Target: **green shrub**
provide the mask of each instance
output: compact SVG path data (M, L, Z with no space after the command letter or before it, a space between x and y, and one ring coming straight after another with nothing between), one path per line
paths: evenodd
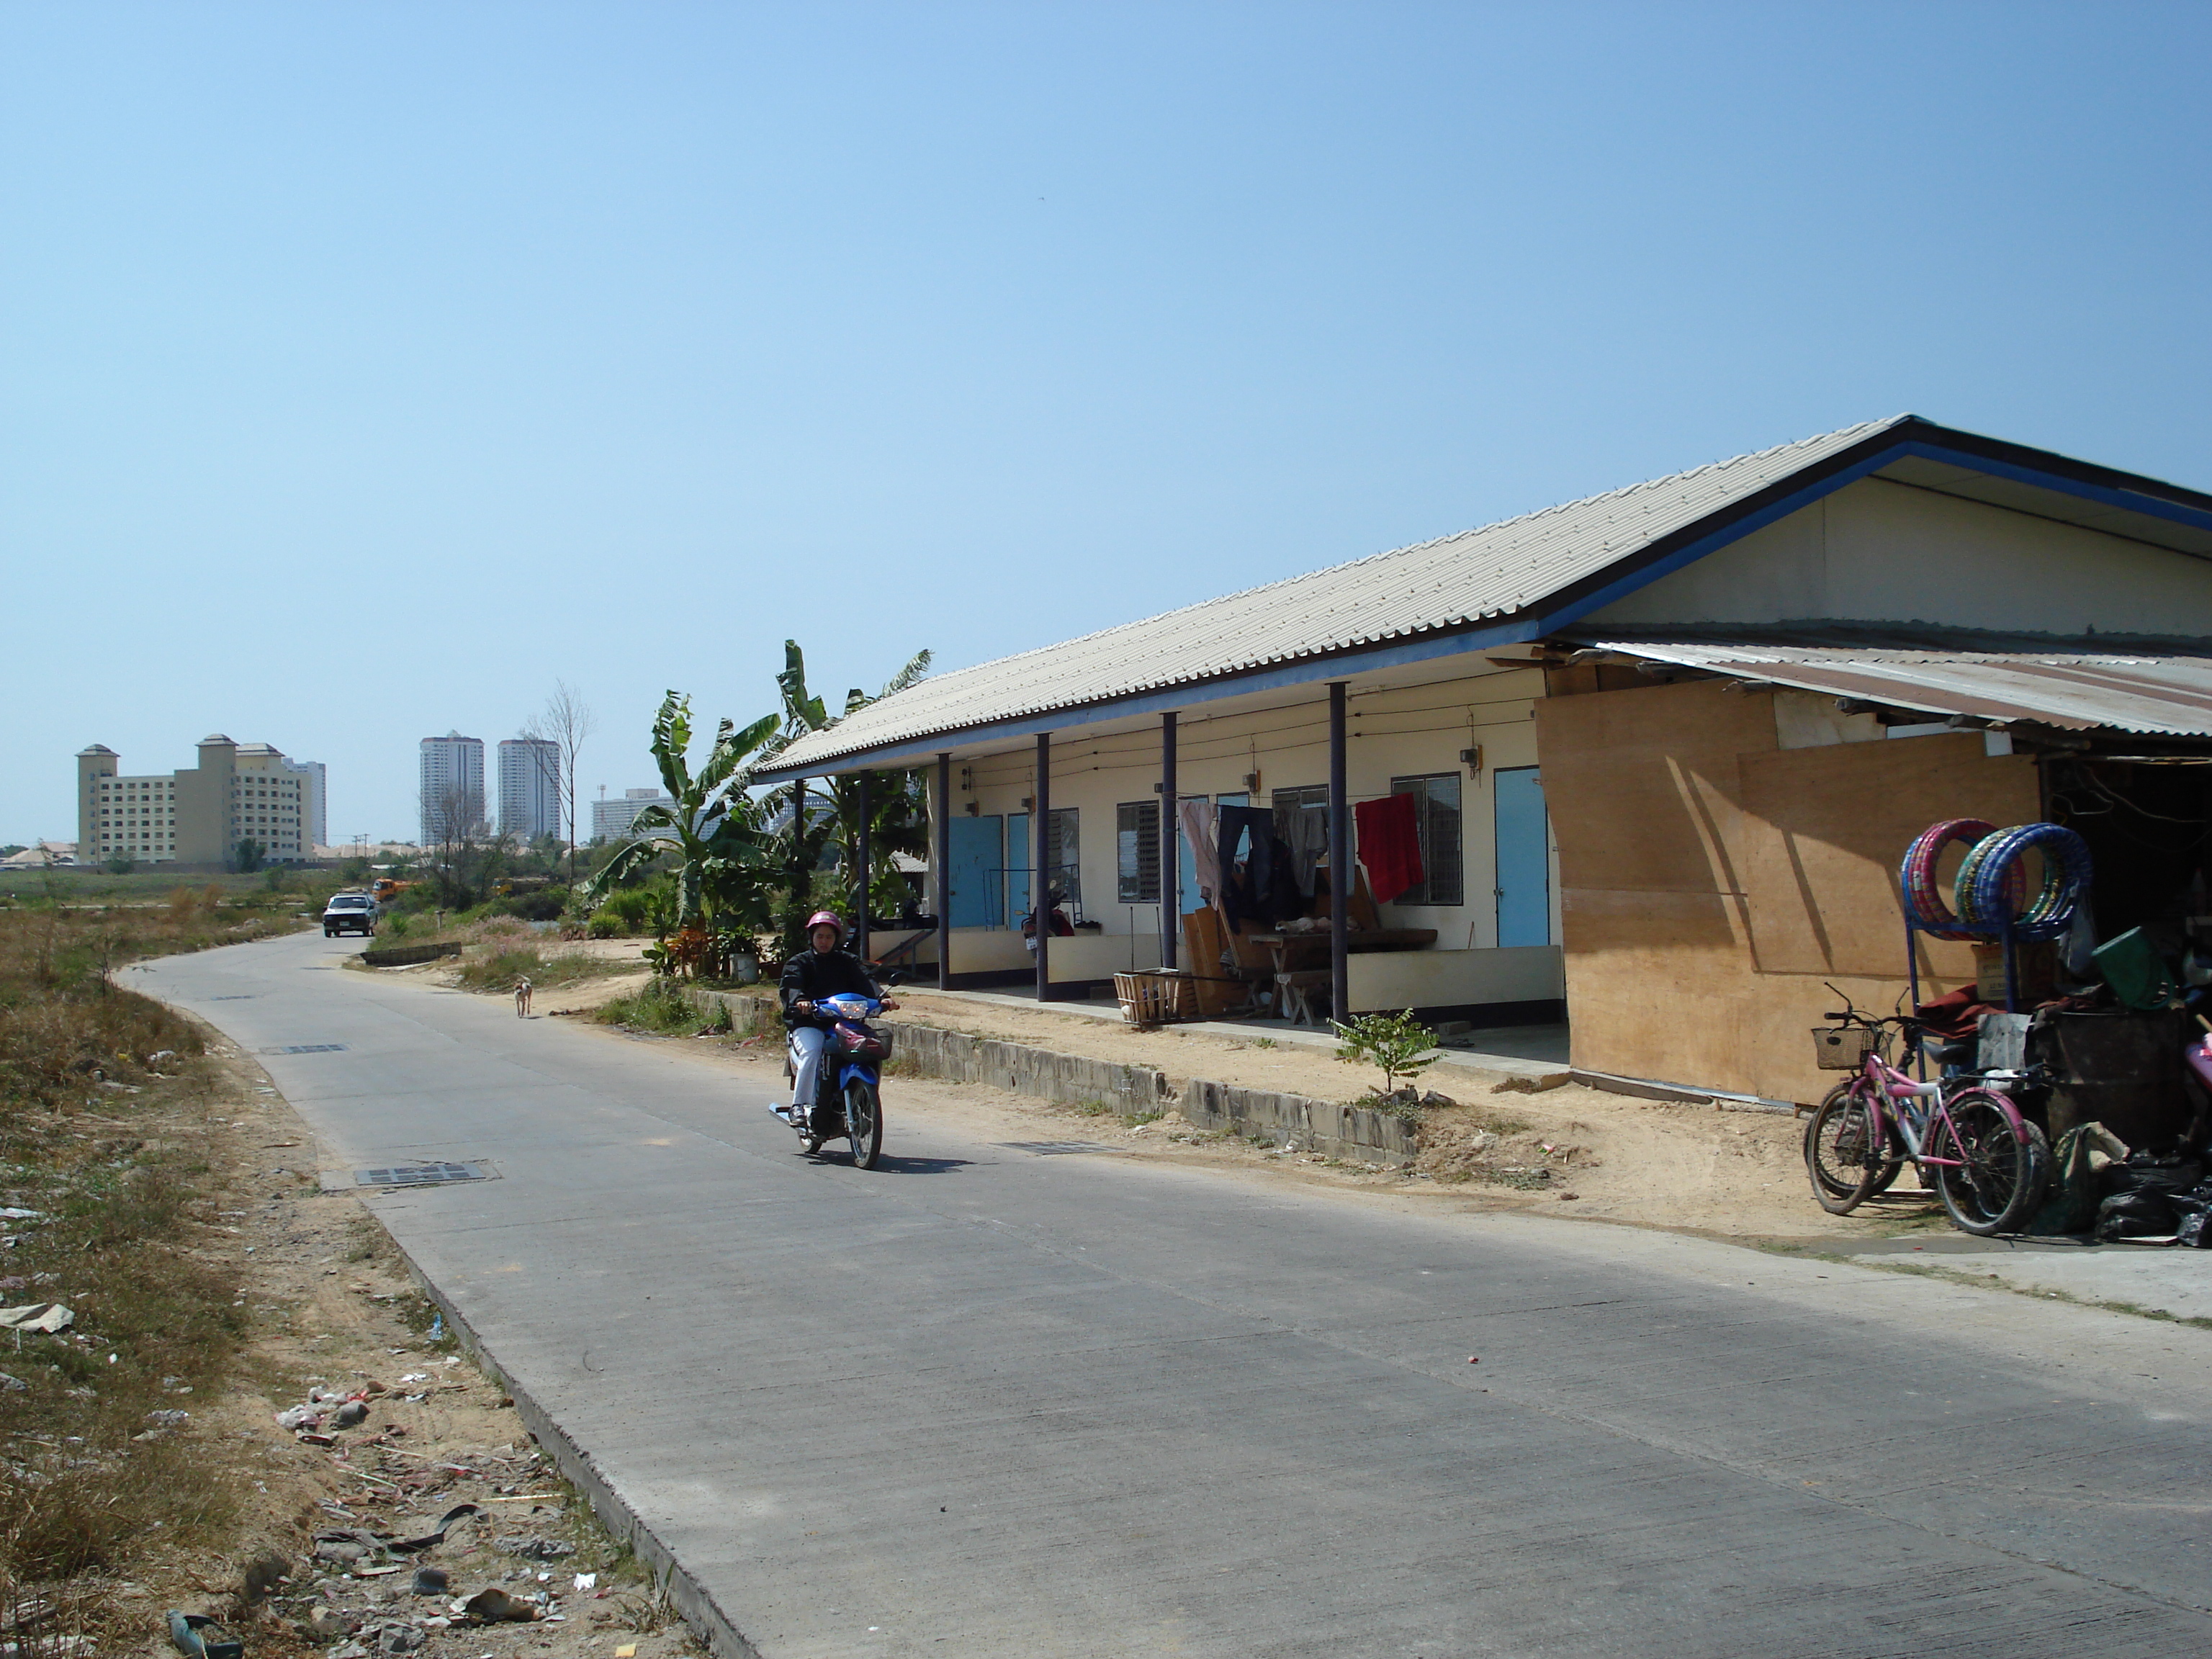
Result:
M1341 1041L1334 1057L1344 1063L1372 1063L1383 1072L1385 1083L1377 1094L1386 1097L1396 1093L1401 1078L1412 1081L1437 1059L1434 1034L1413 1017L1409 1009L1395 1013L1375 1012L1359 1016L1347 1023L1331 1022Z

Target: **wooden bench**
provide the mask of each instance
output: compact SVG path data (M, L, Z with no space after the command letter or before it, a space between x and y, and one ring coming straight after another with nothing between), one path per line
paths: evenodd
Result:
M1326 1022L1316 1004L1327 1006L1333 975L1329 969L1316 970L1279 971L1274 975L1278 1012L1296 1024L1319 1027Z

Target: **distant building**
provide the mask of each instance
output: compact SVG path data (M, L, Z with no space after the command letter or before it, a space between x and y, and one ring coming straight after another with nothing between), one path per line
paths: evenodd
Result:
M633 822L641 811L650 805L674 805L673 799L654 788L630 788L619 799L601 799L592 803L592 839L596 842L631 839Z
M476 833L486 823L483 741L451 731L444 737L424 738L419 746L420 844L428 847Z
M314 855L309 811L320 801L321 763L293 762L264 743L240 745L219 732L200 740L198 767L163 775L121 775L119 755L102 744L78 752L78 863L89 866L120 857L137 862L222 866L235 862L240 842L253 840L267 863L303 863Z
M515 738L501 741L498 750L499 828L528 843L547 835L558 836L561 826L562 763L560 744L549 739Z
M282 762L287 770L301 775L308 785L305 808L305 823L311 857L318 855L318 849L328 842L326 771L325 763L285 759Z
M0 869L16 870L36 868L70 866L76 863L75 843L42 840L35 844L0 860Z

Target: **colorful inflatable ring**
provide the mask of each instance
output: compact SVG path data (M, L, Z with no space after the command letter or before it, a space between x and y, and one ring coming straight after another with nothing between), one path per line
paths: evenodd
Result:
M1978 930L1962 925L1962 918L1954 913L1939 888L1936 872L1945 848L1954 842L1967 844L1970 848L1998 832L1996 825L1979 819L1960 819L1940 822L1922 833L1910 846L1900 867L1900 884L1907 912L1917 927L1938 938L1959 941L1983 937Z
M2087 846L2076 833L2052 823L2020 825L1997 832L1971 849L1956 883L1961 920L1989 934L1999 931L2008 915L2014 939L2029 941L2057 939L2069 929L2076 906L2087 891L2093 878L2093 862ZM2021 901L2026 884L2023 854L2033 847L2043 854L2044 878L2034 898L2023 905Z

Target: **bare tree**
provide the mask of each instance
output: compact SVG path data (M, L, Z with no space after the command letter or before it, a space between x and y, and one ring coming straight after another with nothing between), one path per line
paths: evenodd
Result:
M563 679L556 679L556 688L539 713L522 726L523 738L554 745L554 753L535 749L532 751L540 767L557 769L557 774L550 780L559 800L565 805L571 884L576 877L577 813L576 781L580 749L596 727L595 714L576 690Z
M485 823L483 800L476 793L453 785L430 803L431 845L424 850L433 887L442 907L466 908L476 898L475 884L481 875L489 826Z

